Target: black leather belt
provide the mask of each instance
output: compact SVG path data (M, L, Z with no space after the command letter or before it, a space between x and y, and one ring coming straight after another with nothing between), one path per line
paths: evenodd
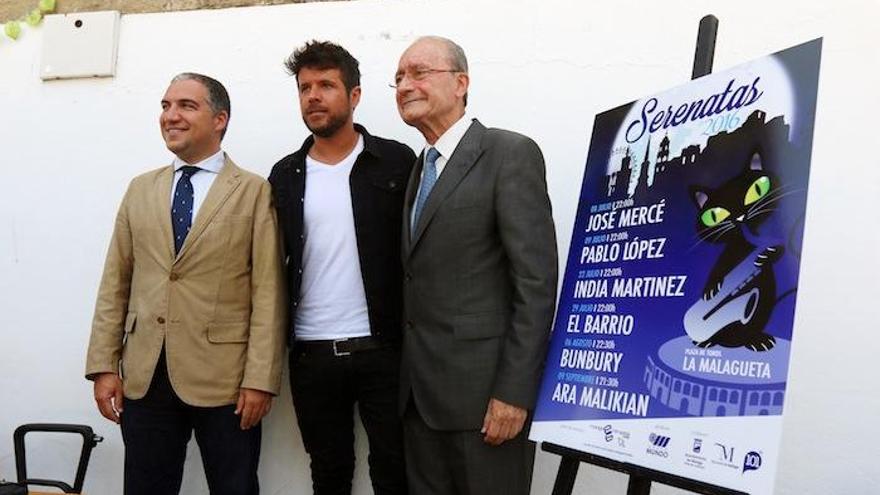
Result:
M390 343L382 341L371 336L343 339L311 341L296 341L294 345L294 351L309 355L319 355L346 356L354 353L391 347Z

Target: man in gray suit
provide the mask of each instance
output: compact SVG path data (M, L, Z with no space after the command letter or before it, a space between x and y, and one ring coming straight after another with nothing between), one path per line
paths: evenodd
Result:
M557 274L556 242L541 150L531 139L512 132L488 128L465 114L469 77L464 50L448 39L427 36L416 41L402 54L395 79L397 105L403 121L419 130L428 141L410 176L405 198L403 247L404 279L404 335L400 405L404 419L407 472L411 493L423 494L527 494L530 488L535 446L527 440L526 422L536 397L554 308Z

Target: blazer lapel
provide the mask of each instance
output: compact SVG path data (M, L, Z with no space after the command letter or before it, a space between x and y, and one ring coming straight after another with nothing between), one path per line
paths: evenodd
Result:
M479 121L474 120L451 156L448 160L445 167L430 194L418 221L414 228L410 244L410 254L413 250L442 203L454 190L475 163L482 153L480 145L486 129ZM418 182L415 187L418 188Z
M171 193L174 176L174 167L171 165L163 169L157 178L157 186L154 191L156 195L154 199L155 209L158 220L161 229L164 246L167 255L165 259L170 260L174 260L174 247L171 220Z
M424 152L417 157L409 178L404 199L402 235L403 249L403 253L408 255L410 250L412 231L412 211L419 186L424 160Z
M211 186L205 199L199 209L194 220L193 224L175 261L179 261L205 230L220 208L240 183L240 172L237 166L227 156L223 167Z

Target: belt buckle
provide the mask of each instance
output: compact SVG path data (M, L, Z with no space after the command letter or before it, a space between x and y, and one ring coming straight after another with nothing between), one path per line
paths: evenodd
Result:
M344 342L348 340L349 339L338 339L332 341L332 345L333 353L335 357L339 357L351 355L351 352L343 352L338 350L337 345L340 342Z

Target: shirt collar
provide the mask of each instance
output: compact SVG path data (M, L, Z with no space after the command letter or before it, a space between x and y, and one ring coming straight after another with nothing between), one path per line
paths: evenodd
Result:
M469 115L466 113L438 138L433 147L436 148L444 159L448 160L452 155L461 140L469 128L472 121ZM427 149L431 145L425 145Z
M372 136L364 127L359 124L355 123L354 128L360 135L363 140L363 151L369 153L378 158L381 158L381 152L375 137ZM313 134L310 134L304 141L300 149L294 154L300 156L300 160L304 161L307 156L310 149L314 143L315 139ZM289 161L284 165L289 167Z
M370 135L364 127L356 123L354 125L355 130L360 134L363 140L363 150L369 153L378 158L381 158L381 152L375 139L372 135Z
M213 155L195 164L190 164L177 157L176 156L173 162L173 166L176 173L179 169L185 166L194 166L204 171L213 172L211 173L219 174L225 162L225 153L221 150Z

